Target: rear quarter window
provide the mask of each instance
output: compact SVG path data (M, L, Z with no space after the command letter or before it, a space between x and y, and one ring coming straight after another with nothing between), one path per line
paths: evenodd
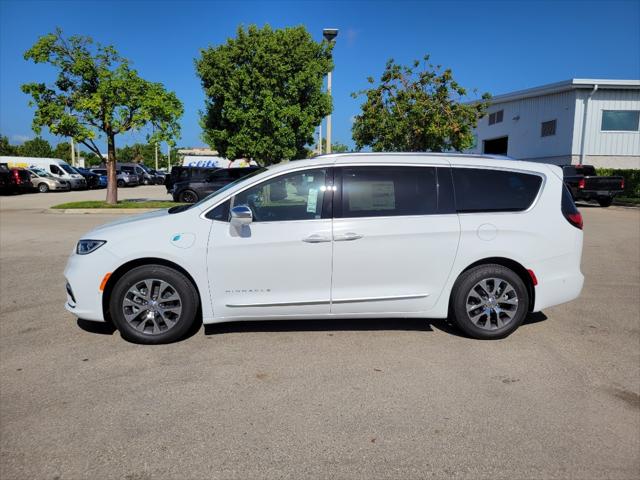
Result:
M542 183L542 178L538 175L519 172L486 169L466 168L452 168L456 205L456 210L460 213L489 212L511 212L524 211L530 207L538 194Z

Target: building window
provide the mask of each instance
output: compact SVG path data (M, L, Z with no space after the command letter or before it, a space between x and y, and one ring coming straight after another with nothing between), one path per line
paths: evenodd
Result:
M602 110L602 118L601 131L638 131L639 127L640 111L626 110Z
M541 123L541 137L554 136L556 133L556 119L553 120L544 122Z
M500 123L504 120L503 119L504 110L500 110L498 111L490 114L489 117L489 125L492 125L496 123Z

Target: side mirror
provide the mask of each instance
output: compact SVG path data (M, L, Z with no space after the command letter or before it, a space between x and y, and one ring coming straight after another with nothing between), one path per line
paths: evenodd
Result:
M249 225L252 221L252 212L250 208L246 205L239 205L231 208L231 223L233 226L240 227L243 225Z

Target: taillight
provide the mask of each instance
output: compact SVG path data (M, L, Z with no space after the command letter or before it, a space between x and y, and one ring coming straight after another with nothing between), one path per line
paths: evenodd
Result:
M581 230L583 229L583 221L582 216L580 212L575 213L567 214L566 213L565 217L569 222L571 224L575 227Z
M561 204L561 211L566 220L573 226L581 230L583 229L583 219L581 214L576 207L571 194L569 190L566 185L563 185L563 188Z
M14 179L16 184L20 184L21 183L21 179L17 170L14 170L13 173Z
M585 187L585 179L580 179L578 183L578 188L580 189L584 189Z
M625 182L624 177L621 181L620 189L621 188L623 191L625 187Z

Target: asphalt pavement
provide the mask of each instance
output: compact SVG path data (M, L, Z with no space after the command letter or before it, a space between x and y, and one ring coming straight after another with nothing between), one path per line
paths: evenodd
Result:
M203 328L181 343L154 347L129 344L110 328L78 323L65 309L63 267L80 234L119 215L70 215L45 213L39 209L71 193L24 197L0 197L0 479L125 479L382 478L637 479L640 475L640 209L581 207L585 220L584 291L579 300L528 317L527 323L507 339L487 342L468 339L440 320L303 321L235 323ZM165 199L163 187L137 187L126 195Z

